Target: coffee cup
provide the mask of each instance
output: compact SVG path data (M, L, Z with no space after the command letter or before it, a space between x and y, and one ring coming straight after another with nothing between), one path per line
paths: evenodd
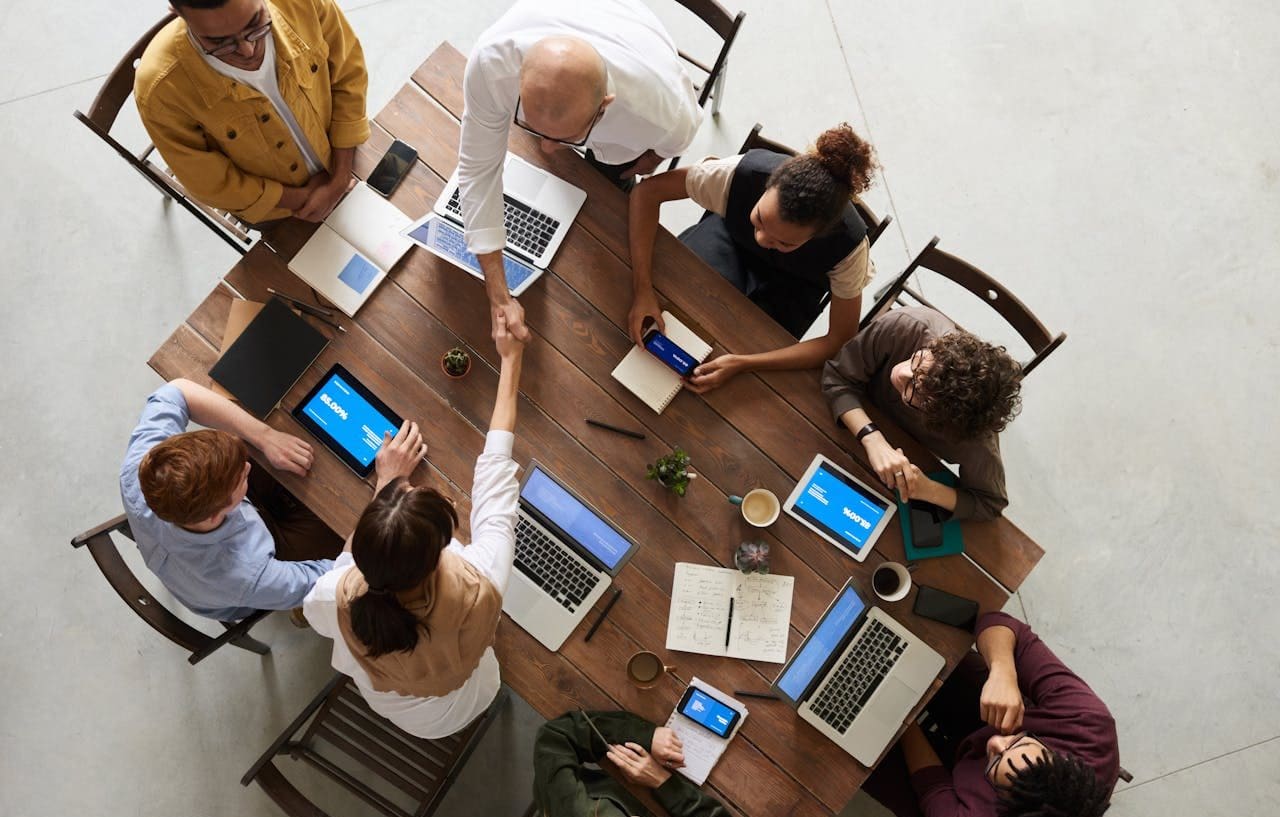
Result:
M894 602L905 598L910 591L911 583L910 573L904 565L894 562L885 562L878 566L872 574L872 588L877 597L886 602Z
M662 673L675 671L675 667L664 665L660 657L655 653L648 651L639 651L632 655L627 663L626 670L628 679L640 689L649 689L655 686Z
M767 489L763 488L757 488L750 491L744 496L729 496L729 502L739 506L744 519L753 526L762 528L767 527L776 521L781 511L781 505L777 496Z

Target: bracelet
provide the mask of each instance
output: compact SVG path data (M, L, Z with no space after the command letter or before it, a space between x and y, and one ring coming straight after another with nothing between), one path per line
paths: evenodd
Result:
M861 442L867 435L880 431L874 422L869 422L858 431L855 436L856 441Z

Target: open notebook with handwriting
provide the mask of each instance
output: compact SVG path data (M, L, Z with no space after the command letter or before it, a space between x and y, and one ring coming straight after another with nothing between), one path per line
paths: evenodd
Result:
M667 649L775 663L785 663L793 593L794 577L765 574L744 574L734 569L678 562L675 567L666 645Z

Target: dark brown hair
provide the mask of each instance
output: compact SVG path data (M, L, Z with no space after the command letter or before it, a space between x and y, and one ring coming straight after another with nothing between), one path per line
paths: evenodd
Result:
M352 631L366 647L370 657L401 651L411 651L418 641L418 621L398 600L396 593L413 589L437 568L441 552L450 540L458 519L454 506L435 490L429 488L413 489L404 478L397 478L384 487L371 501L356 524L352 539L352 556L370 589L350 603Z
M826 233L840 221L851 196L860 194L870 187L875 172L879 167L872 146L857 135L847 123L842 123L819 135L814 150L792 157L776 168L769 178L766 189L777 188L781 216L786 221L805 226L813 226L818 234Z
M919 381L920 408L929 427L954 439L971 439L984 434L1001 432L1020 410L1021 366L1001 347L993 346L964 331L955 331L932 340L926 347L934 359Z
M148 506L160 519L177 525L188 526L207 520L225 507L242 479L244 466L248 458L246 445L235 435L219 430L206 429L173 435L150 449L139 464L139 483Z

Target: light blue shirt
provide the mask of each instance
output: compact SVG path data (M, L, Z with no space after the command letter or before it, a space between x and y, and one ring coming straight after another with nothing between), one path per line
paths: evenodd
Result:
M246 499L213 531L198 534L158 518L147 505L138 478L139 463L153 446L186 430L190 418L186 402L179 388L167 384L150 395L130 439L120 476L121 499L143 561L174 597L196 614L221 621L238 620L259 609L280 610L298 607L319 576L333 568L333 560L282 561L275 558L275 541L255 507Z

